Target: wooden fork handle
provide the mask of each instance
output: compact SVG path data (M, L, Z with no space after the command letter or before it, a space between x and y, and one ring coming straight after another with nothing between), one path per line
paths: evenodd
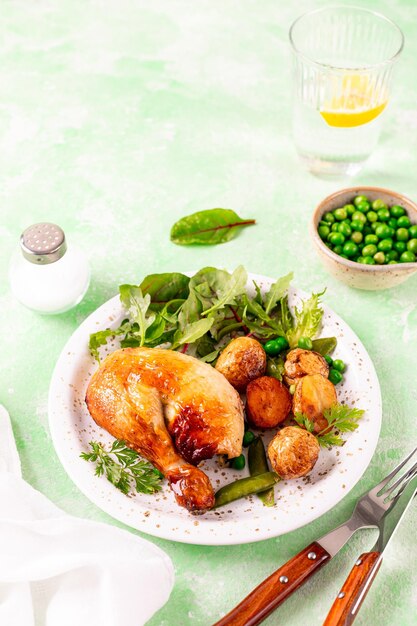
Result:
M319 543L313 542L271 575L257 587L237 606L217 623L213 626L255 626L262 621L326 562L332 557Z
M360 607L377 573L382 562L382 558L381 553L375 551L362 554L356 562L332 606L323 626L350 626L356 617Z

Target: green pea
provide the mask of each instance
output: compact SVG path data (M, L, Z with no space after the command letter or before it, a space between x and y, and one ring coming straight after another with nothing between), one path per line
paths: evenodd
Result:
M254 433L251 431L249 430L245 432L243 438L243 446L246 447L247 447L254 441L255 437Z
M378 211L380 209L388 209L387 205L380 199L377 199L372 202L372 208L376 211Z
M265 353L269 356L275 356L279 354L283 350L289 347L289 345L285 337L278 336L277 338L267 341L264 346Z
M394 229L395 231L397 228L397 220L394 218L390 218L387 223L389 227Z
M371 265L375 265L375 262L372 256L368 255L363 257L365 258L364 259L363 263L366 264Z
M339 231L337 231L341 233L346 237L350 237L352 233L352 229L351 228L347 223L344 222L339 225Z
M324 240L326 239L330 232L330 228L326 225L327 226L319 226L318 231L320 237Z
M339 245L343 245L345 241L345 238L342 233L337 232L333 232L329 235L328 239L330 243L336 246Z
M246 462L245 457L242 453L241 455L237 457L230 460L230 466L237 470L241 470L244 469Z
M336 369L332 368L331 368L329 372L329 379L335 386L343 380L343 376L341 372Z
M307 337L300 337L297 344L299 348L307 350L312 350L313 346L313 344L311 338Z
M345 371L346 367L346 366L343 360L339 359L337 359L333 361L333 368L342 373Z
M349 241L344 244L343 249L343 253L349 258L353 257L358 254L358 247L353 241Z
M371 206L369 203L370 202L363 202L356 205L357 212L358 211L364 213L368 212L370 210Z
M334 252L339 255L342 254L343 250L343 249L342 245L338 245L333 248L333 252Z
M341 225L337 222L336 222L331 225L331 231L334 232L338 232L339 230L339 226Z
M364 262L364 258L363 256L359 256L355 259L354 260L358 263L359 263L363 264Z
M369 257L367 256L373 257L377 252L377 246L373 244L369 244L365 246L362 251L362 255L365 257Z
M376 236L380 239L384 239L389 238L390 234L390 231L388 226L384 224L380 224L376 229L375 232Z
M392 249L393 245L393 240L391 239L384 239L380 241L379 242L377 246L379 251L386 252L390 251Z
M364 195L358 195L353 199L353 203L356 207L359 204L364 202L368 202L368 198Z
M398 218L404 215L405 215L406 212L404 208L398 205L394 205L390 208L390 212L391 214L394 218Z
M368 244L377 244L379 240L377 236L374 234L369 234L365 236L365 243Z
M417 238L417 225L413 225L409 228L409 232L410 238Z
M415 262L416 260L416 255L411 251L407 250L402 253L399 260L400 260L401 263L408 263Z
M335 218L332 212L328 212L324 214L323 219L325 221L331 224L333 224L335 220Z
M354 211L356 212L352 215L352 221L359 221L363 223L361 224L365 224L367 220L366 215L365 217L364 213L358 211Z
M384 264L385 262L385 255L382 251L378 251L373 257L376 263L380 265Z
M396 260L389 260L387 264L396 264L399 262Z
M362 233L358 231L354 231L351 236L351 240L356 244L360 244L361 243L363 239L363 235Z
M410 239L407 244L407 250L415 254L417 253L417 238L412 238L414 239Z
M329 354L325 354L327 355L324 355L324 358L330 367L333 363L333 360L331 356Z
M378 220L382 222L387 222L390 218L390 213L388 209L389 208L380 208L377 213Z
M362 232L364 229L364 225L362 221L358 220L352 220L351 225L352 230Z
M406 250L406 243L402 241L398 241L394 242L394 249L400 253L400 254Z
M396 260L399 258L399 254L398 251L394 250L390 250L386 255L386 256L390 261L392 260Z
M372 222L376 222L378 219L378 214L374 211L368 211L368 212L366 215L368 221L372 223Z
M343 207L346 211L348 215L349 216L353 215L353 214L355 211L355 206L352 204L348 204Z
M341 221L347 218L347 211L343 208L338 208L333 211L334 217L335 215L336 220Z
M408 216L404 215L400 217L399 216L397 223L397 224L399 228L407 228L411 226L411 222Z
M401 227L396 230L395 234L397 241L404 242L406 242L409 238L409 233L407 229L403 227Z

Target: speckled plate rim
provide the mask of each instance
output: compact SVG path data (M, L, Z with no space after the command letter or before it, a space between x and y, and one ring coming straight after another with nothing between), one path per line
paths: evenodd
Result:
M278 536L297 529L317 519L339 503L357 483L370 463L378 441L382 416L380 387L373 364L362 343L346 323L324 304L323 335L335 334L338 338L337 355L350 365L338 393L339 399L356 403L367 410L358 429L346 437L346 444L338 450L323 451L310 477L293 481L282 481L275 487L277 503L273 508L264 507L256 496L237 501L226 507L197 517L191 515L175 503L173 495L166 485L161 495L126 497L104 478L95 476L93 465L79 458L80 452L88 448L88 441L93 438L110 443L111 437L91 420L84 403L85 390L92 372L96 366L88 350L88 337L91 332L119 323L123 317L118 295L97 309L77 328L67 342L58 359L51 380L48 405L49 423L53 444L63 467L82 493L101 509L114 518L140 531L157 537L186 543L204 545L230 545L254 542ZM205 463L204 469L208 472L216 488L246 474L229 469L221 471L213 460ZM254 280L264 288L268 287L274 280L250 273L248 285ZM290 301L295 302L306 294L294 288L290 293Z

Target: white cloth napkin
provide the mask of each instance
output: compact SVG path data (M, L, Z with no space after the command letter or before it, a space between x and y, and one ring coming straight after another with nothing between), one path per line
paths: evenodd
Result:
M0 405L0 626L111 626L142 625L167 601L172 589L174 578L172 562L164 552L149 542L118 528L73 517L66 514L21 478L20 460L16 449L8 413Z

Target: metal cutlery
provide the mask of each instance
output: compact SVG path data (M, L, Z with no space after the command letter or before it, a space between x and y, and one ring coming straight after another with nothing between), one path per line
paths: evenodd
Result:
M357 501L352 516L342 524L305 548L266 579L214 626L255 626L260 623L310 577L334 557L356 531L365 528L379 527L379 538L372 552L361 555L338 596L325 623L325 626L347 626L351 624L382 561L382 553L417 490L417 463L400 475L401 470L417 453L416 447L404 460L379 483Z

